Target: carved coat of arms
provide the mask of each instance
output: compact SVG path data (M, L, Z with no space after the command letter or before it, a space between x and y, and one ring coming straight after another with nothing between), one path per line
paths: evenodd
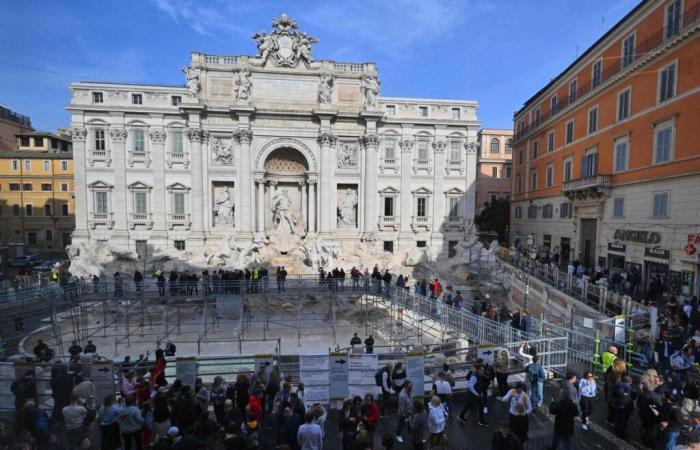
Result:
M257 33L252 36L256 43L261 66L265 66L270 59L276 66L293 68L298 66L300 61L308 68L312 62L311 45L319 41L315 38L310 36L303 32L297 31L297 22L293 19L289 18L285 13L272 21L274 30L271 34L264 33Z

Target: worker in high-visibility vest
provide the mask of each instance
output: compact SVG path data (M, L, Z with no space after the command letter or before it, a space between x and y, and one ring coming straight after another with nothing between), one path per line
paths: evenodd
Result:
M618 357L618 349L612 344L606 351L601 354L601 358L602 372L606 373L609 367L611 367L615 361Z

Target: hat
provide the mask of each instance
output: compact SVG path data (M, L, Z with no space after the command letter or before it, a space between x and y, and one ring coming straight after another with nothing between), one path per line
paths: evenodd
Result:
M167 432L168 435L173 437L178 435L179 434L179 430L177 427L173 426L174 427L170 427Z

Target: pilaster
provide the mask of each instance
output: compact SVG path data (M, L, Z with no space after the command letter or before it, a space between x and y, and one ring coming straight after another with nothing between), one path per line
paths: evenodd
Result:
M411 182L411 170L414 140L404 139L399 142L401 157L401 169L399 213L400 215L400 231L399 240L412 240L413 234L411 227L412 205Z
M361 138L361 142L365 149L364 208L365 213L364 216L363 233L372 233L377 231L378 215L377 203L378 195L378 187L377 183L378 171L378 149L379 139L377 133L368 133Z
M476 188L477 159L478 151L480 146L478 142L465 142L466 156L466 168L464 204L463 205L464 216L467 221L467 225L473 223L475 212Z
M187 128L186 135L190 142L192 165L191 164L192 184L191 198L192 210L192 224L190 233L190 237L196 239L204 239L203 226L203 220L204 208L206 203L201 182L203 176L202 159L202 144L208 139L208 133L200 128Z
M165 184L164 163L166 134L163 129L156 128L149 130L152 160L153 186L152 199L152 210L154 221L153 229L151 236L155 239L167 239L166 224L166 219L168 211L166 211L167 199L167 193Z
M73 238L83 238L85 239L89 237L88 224L88 204L87 191L86 168L86 147L85 143L88 133L86 129L82 127L75 127L71 131L73 145L74 165L74 179L75 227L73 234Z
M110 127L109 132L113 157L112 168L114 179L114 189L112 209L114 216L114 229L111 237L119 242L117 244L127 249L129 246L128 240L129 234L127 229L129 209L129 203L127 197L128 191L126 179L126 147L127 131L123 128L121 122L117 125Z
M320 188L323 196L323 200L320 204L320 233L330 233L334 231L337 225L336 217L337 205L336 207L335 165L337 159L335 153L335 148L337 141L337 137L333 134L329 132L321 132L318 137L318 142L320 146L321 171L320 176Z
M233 136L239 145L240 163L235 189L239 192L239 202L236 206L235 211L237 228L239 232L250 237L253 233L253 217L252 210L253 201L252 180L251 143L253 139L253 132L248 128L240 128L234 132Z

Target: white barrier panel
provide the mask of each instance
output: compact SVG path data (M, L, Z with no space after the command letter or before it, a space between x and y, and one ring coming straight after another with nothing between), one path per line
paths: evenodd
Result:
M320 355L300 355L300 381L304 383L304 395L307 406L317 402L327 405L329 402L329 371L330 371L328 354Z
M195 357L188 357L184 358L178 357L176 360L176 378L180 379L184 385L188 385L194 387L197 376L197 362Z
M346 353L331 353L330 358L330 400L343 400L349 396L348 383L348 369L349 365L348 356Z
M15 378L15 370L13 362L0 362L0 408L10 410L14 409L14 396L11 392L11 387L12 383Z
M377 387L375 383L375 374L378 369L378 354L351 354L349 357L348 380L348 387L349 395L353 397L358 396L364 397L366 393L372 393L376 398L377 391Z
M97 361L93 362L92 370L94 389L95 387L95 405L99 406L103 404L104 397L114 394L114 387L115 385L112 361L104 360L106 361Z
M425 359L424 353L420 352L413 353L408 353L406 357L406 374L407 378L412 384L412 394L414 398L420 398L424 396L425 390L425 377L424 373Z

